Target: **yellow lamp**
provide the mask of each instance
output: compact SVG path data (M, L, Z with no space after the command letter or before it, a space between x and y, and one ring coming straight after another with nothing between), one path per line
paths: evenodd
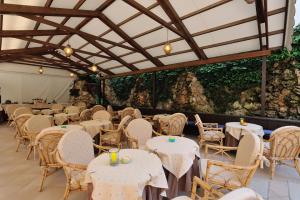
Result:
M70 57L74 52L74 51L69 44L64 48L64 52L66 56L66 57Z
M70 73L70 77L74 77L74 73Z
M95 72L97 71L97 67L94 63L93 66L91 68L92 71Z
M166 55L169 55L171 53L172 49L171 43L168 42L164 45L163 49Z
M39 68L39 73L42 74L44 73L42 72L44 72L42 67Z

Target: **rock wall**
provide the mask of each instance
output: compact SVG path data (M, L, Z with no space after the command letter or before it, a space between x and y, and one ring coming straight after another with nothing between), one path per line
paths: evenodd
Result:
M72 88L73 89L78 89L79 91L79 96L70 96L70 101L72 104L76 104L78 102L85 102L88 107L90 107L90 105L95 104L95 98L88 89L86 81L82 80L77 80L73 82L75 83L74 84Z

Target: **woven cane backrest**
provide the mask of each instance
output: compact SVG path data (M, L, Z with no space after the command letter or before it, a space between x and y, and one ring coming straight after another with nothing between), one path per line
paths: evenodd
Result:
M59 131L50 131L48 132L44 132L37 135L35 143L37 147L39 154L40 158L42 162L41 164L45 166L46 165L55 165L57 164L56 157L57 145L64 133Z
M206 133L204 133L204 129L202 121L199 115L197 113L195 116L196 123L195 124L197 127L201 137L203 135Z
M110 113L108 111L104 110L100 110L100 111L95 112L92 117L94 121L95 120L106 120L111 121L112 117Z
M176 113L169 116L168 116L167 120L167 124L165 124L163 130L167 133L165 134L172 135L180 135L180 137L183 133L183 129L184 129L186 122L187 124L187 119L185 115L181 113Z
M142 118L142 114L140 110L138 109L134 109L134 118L137 119Z
M271 157L283 160L288 160L298 158L300 151L300 127L292 126L286 126L275 130L272 134L271 139L270 137L271 143Z
M65 111L66 109L66 113L70 114L73 113L78 113L79 115L80 111L79 107L75 106L70 106L66 107Z
M93 114L98 111L102 110L106 110L105 107L104 107L101 105L95 105L95 106L91 108L92 114Z
M27 107L20 107L16 109L13 114L14 118L18 117L19 115L26 114L32 114L32 112L31 108Z
M51 123L48 117L43 115L33 115L28 119L24 125L24 128L28 134L35 135L36 135L42 131L42 130L46 128L51 127Z
M113 116L114 115L114 111L111 105L108 105L107 107L107 111Z
M126 107L128 108L123 109L121 113L121 119L122 119L126 116L128 115L132 117L133 119L134 117L134 108L130 107Z
M118 130L120 131L127 126L132 118L131 116L126 116L123 118L122 119L118 126Z
M15 118L15 122L17 130L17 134L20 136L24 136L26 135L23 130L23 127L26 121L34 115L31 114L22 114Z
M83 110L80 114L80 120L83 121L91 120L92 118L92 111L90 109L87 109Z
M51 107L52 110L57 110L62 111L64 107L62 104L53 104Z

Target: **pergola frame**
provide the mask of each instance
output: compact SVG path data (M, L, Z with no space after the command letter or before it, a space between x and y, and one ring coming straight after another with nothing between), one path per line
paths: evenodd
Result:
M14 38L27 41L26 45L24 49L29 49L30 44L41 44L46 47L62 50L66 41L73 35L78 35L89 43L87 43L75 49L74 57L68 58L63 58L58 51L54 51L50 54L59 59L63 64L58 66L52 62L47 64L50 66L66 69L73 66L87 73L94 73L87 68L93 64L89 59L93 57L105 58L107 60L96 63L98 68L105 76L102 78L110 78L118 76L123 76L167 69L175 69L179 67L189 67L188 64L193 64L189 66L201 65L207 63L220 62L224 62L238 59L242 55L243 59L249 57L259 57L265 54L265 50L269 50L269 37L273 35L284 34L284 39L287 30L286 21L284 29L268 32L268 17L285 12L285 22L287 19L288 0L285 7L279 8L274 10L268 11L267 6L267 0L255 0L256 15L254 16L232 22L194 33L189 32L183 21L195 16L209 11L232 2L232 0L220 0L212 4L187 14L180 17L169 1L163 1L159 0L150 6L146 7L133 0L124 0L125 3L138 11L137 13L119 23L115 23L106 16L103 11L111 6L116 0L108 0L93 11L79 9L87 0L79 0L73 9L50 7L54 0L47 0L44 7L11 4L7 4L0 0L0 13L7 15L18 15L37 22L36 23L33 30L2 30L3 19L3 15L0 15L0 46L4 37ZM134 40L163 28L165 28L179 36L169 42L185 41L191 48L173 53L170 55L178 55L193 52L198 57L198 61L183 62L169 65L165 65L159 60L167 55L153 56L146 50L164 45L161 43L143 47ZM228 41L204 46L200 46L195 42L194 37L199 36L243 24L252 21L257 21L258 34ZM259 38L260 50L239 55L224 56L212 58L208 58L202 50L255 39ZM135 19L144 14L159 24L159 26L147 31L134 36L130 36L119 27ZM110 28L98 36L95 36L80 29L96 18ZM141 60L135 61L130 63L122 58L138 52L146 58ZM64 24L73 17L85 17L75 28L68 27ZM160 7L167 15L171 21L169 22L156 15L151 9L157 8ZM111 32L115 33L124 40L120 42L111 41L102 37ZM135 64L141 63L149 60L157 68L138 69ZM60 16L65 17L61 23L58 23L45 19L45 16ZM114 54L110 49L117 47L128 50L129 52L119 55ZM112 60L114 60L121 64L116 66L105 68L100 66ZM50 42L55 35L66 35L60 42L56 44ZM128 68L130 72L115 74L112 70L124 67ZM82 50L88 44L90 44L100 51L93 52ZM38 30L41 24L51 25L55 29L43 30ZM46 41L39 40L32 38L36 36L49 36ZM11 56L10 62L16 62L21 61L18 57ZM281 46L274 47L270 50L283 48L285 41L283 41ZM0 61L2 62L8 59L1 56ZM264 23L264 34L261 29ZM88 55L88 57L84 57L78 54ZM29 50L27 55L33 55ZM261 41L265 38L265 44ZM106 43L105 47L102 43Z

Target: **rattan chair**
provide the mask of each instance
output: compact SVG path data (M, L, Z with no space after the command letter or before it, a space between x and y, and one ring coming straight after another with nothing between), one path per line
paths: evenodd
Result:
M118 117L117 112L113 110L112 106L110 105L107 106L107 111L111 114L112 118L113 119L117 119Z
M64 107L62 104L53 104L51 107L51 109L55 115L56 114L61 113L63 111Z
M91 108L92 114L93 114L98 111L102 110L106 110L105 107L104 107L101 105L96 105Z
M34 115L30 114L23 114L21 115L20 115L14 119L16 127L16 135L17 143L16 152L18 152L19 148L21 144L21 143L26 144L26 142L29 142L29 140L28 136L24 132L23 127L26 121Z
M259 165L262 164L263 152L263 143L262 139L255 134L249 132L244 135L239 144L238 147L229 147L212 145L206 144L206 152L208 148L215 149L237 150L236 156L233 162L225 162L206 159L201 159L201 169L204 180L216 188L222 190L232 190L243 187L247 187Z
M88 165L90 161L94 159L94 150L93 146L105 151L110 148L101 147L97 145L93 144L93 140L90 135L86 132L81 130L73 130L64 134L57 146L57 151L56 158L58 162L63 166L64 170L67 180L66 187L64 195L64 200L67 199L71 191L87 191L87 184L84 182L87 165Z
M51 131L47 132L41 133L36 136L35 143L36 148L39 154L41 167L42 169L42 179L39 191L43 191L43 186L46 178L55 172L57 169L62 167L62 165L57 162L56 157L57 145L59 141L64 134L63 132L57 131ZM51 171L52 168L55 171Z
M160 129L159 134L156 132L155 132L157 135L168 135L183 136L183 130L187 122L187 117L182 113L176 113L164 118L159 119Z
M25 114L33 114L32 111L33 110L29 107L18 107L14 112L12 117L13 119L13 120L20 115Z
M28 149L29 148L26 158L27 161L29 157L32 152L35 148L35 144L34 146L36 136L44 129L50 127L51 127L51 123L48 117L43 115L33 115L27 120L23 127L23 131L24 135L23 137L28 139L29 141Z
M80 114L80 121L87 121L92 119L92 111L90 109L87 109L83 110Z
M65 111L67 115L69 120L75 122L75 121L79 121L80 119L79 114L80 116L80 111L79 107L75 106L70 106L66 107Z
M112 146L120 148L121 146L123 131L129 122L131 118L130 116L125 116L118 125L116 129L106 129L100 128L100 140L99 142L100 146L104 146L102 145L108 146Z
M129 143L129 147L132 148L146 149L145 148L145 146L148 139L151 139L153 133L153 129L151 123L144 119L133 119L128 125L125 130L125 134Z
M273 132L269 140L265 145L264 154L266 158L270 161L270 174L271 178L273 178L275 173L275 168L278 163L287 165L296 168L297 171L300 176L300 166L299 162L300 146L300 127L292 126L284 126L273 131ZM285 161L293 161L293 164L288 163Z
M93 120L106 120L110 121L112 120L112 116L111 115L108 111L102 110L95 112L92 117Z
M225 135L222 128L218 128L218 123L202 123L202 122L198 114L196 114L195 117L196 122L195 123L197 126L199 133L199 138L198 136L200 146L204 145L206 143L215 143L215 142L222 146L223 144L223 140L225 137Z
M127 115L132 117L133 119L134 117L134 111L135 109L131 107L127 107L123 109L120 113L120 116L122 120L126 115L127 117Z
M87 108L87 106L85 102L83 102L81 101L76 103L73 105L79 107L80 112L81 112Z

